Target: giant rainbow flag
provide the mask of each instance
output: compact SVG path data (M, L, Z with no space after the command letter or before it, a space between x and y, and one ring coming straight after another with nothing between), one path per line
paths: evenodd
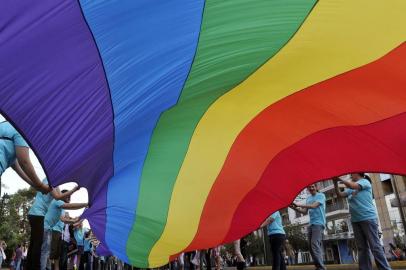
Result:
M406 1L402 0L203 0L122 0L118 1L74 0L2 0L0 4L0 111L20 130L38 156L52 185L73 181L88 189L91 206L84 214L102 243L102 251L112 253L136 266L151 267L162 265L181 252L211 247L234 240L256 229L270 213L288 205L299 191L312 182L350 172L362 171L406 174Z

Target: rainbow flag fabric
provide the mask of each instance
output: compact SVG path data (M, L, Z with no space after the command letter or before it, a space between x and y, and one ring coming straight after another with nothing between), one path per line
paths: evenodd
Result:
M125 0L116 1L86 0L43 0L39 1L1 0L0 8L0 110L23 134L39 158L52 186L74 181L88 190L91 206L84 214L102 244L100 252L113 254L137 267L154 267L166 264L182 252L213 247L239 238L256 229L267 216L290 203L305 186L316 181L351 172L361 171L406 174L406 0L317 1L313 0Z

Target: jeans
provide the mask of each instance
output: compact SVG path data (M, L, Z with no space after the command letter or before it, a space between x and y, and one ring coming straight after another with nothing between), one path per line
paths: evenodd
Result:
M20 270L21 264L21 260L22 262L21 258L15 261L15 270Z
M0 269L2 269L2 266L3 258L0 252Z
M314 264L317 270L324 270L326 269L323 262L323 258L322 239L322 234L324 230L324 226L320 225L310 225L308 229L308 236L310 248L310 252L313 259Z
M37 216L29 215L28 218L31 227L30 242L27 256L26 265L26 270L40 270L40 265L41 251L43 239L44 227L44 216Z
M380 269L390 270L391 268L386 258L381 244L380 243L378 232L378 224L377 220L365 220L367 221L355 222L352 223L354 235L358 250L359 264L359 270L372 270L372 264L370 255L371 251L375 260L376 266Z
M44 230L43 239L41 250L41 270L45 270L50 267L48 267L48 257L49 259L51 241L52 231L50 230Z
M270 234L269 237L272 254L272 270L286 270L286 266L283 254L283 245L287 237L283 234Z

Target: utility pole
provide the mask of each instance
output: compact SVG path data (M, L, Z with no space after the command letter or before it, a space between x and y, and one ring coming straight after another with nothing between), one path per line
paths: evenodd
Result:
M396 181L395 180L394 176L392 176L391 179L392 186L394 190L395 196L399 206L399 211L403 227L404 232L406 233L406 225L405 214L403 210L402 203L401 199L400 201L400 196Z
M267 228L268 227L265 227L263 228L262 229L263 243L264 247L264 252L266 265L270 265L272 264L271 251L269 240L267 236L268 235Z

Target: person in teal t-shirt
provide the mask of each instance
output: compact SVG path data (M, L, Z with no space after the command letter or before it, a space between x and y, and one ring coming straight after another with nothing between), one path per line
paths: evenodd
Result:
M326 199L324 194L317 191L316 185L312 184L313 185L309 185L307 189L310 195L306 200L306 204L302 204L292 203L291 208L303 214L309 213L309 219L310 217L308 232L308 236L310 248L310 252L312 256L314 264L317 270L324 270L326 269L323 262L323 258L322 239L323 233L325 226L326 220L325 213L326 203Z
M87 269L90 269L91 261L91 255L92 245L90 239L91 241L91 232L90 230L85 233L83 243L84 241L84 252L79 266L79 270L85 263Z
M267 226L268 235L270 243L272 254L273 262L272 269L279 270L286 270L286 266L283 253L283 245L286 239L286 235L282 225L282 220L279 210L270 216L261 226L262 227Z
M70 219L61 214L63 210L75 210L87 207L88 203L70 203L70 195L62 200L53 200L49 206L46 214L44 220L44 234L43 241L41 249L41 270L45 270L47 266L47 263L50 252L51 239L52 233L52 228L61 220L66 223L73 223L77 221L77 219ZM62 193L68 192L67 190L63 190Z
M61 251L62 241L61 237L64 229L65 224L62 220L58 220L58 222L52 227L51 240L51 247L49 259L53 262L54 267L53 269L55 270L59 270L59 260L61 256ZM64 211L66 210L62 210L61 213L62 216L65 216L66 220L70 220L69 213Z
M29 154L29 146L19 132L9 123L9 122L5 121L0 123L0 177L4 172L7 168L12 167L20 177L30 185L36 189L42 192L46 193L51 191L50 187L42 182L37 175L31 162Z
M378 269L390 270L391 268L387 260L380 242L378 229L377 212L373 200L373 196L371 180L365 173L353 173L351 176L351 181L343 180L339 178L333 178L336 192L338 196L348 198L350 212L355 241L358 249L359 259L359 265L360 269L372 269L372 265L370 255L372 252ZM338 184L340 180L346 187L345 191L340 191Z
M28 218L31 229L30 236L30 242L26 262L26 264L32 266L33 269L40 269L40 261L42 245L44 237L44 218L53 199L62 200L67 197L71 196L75 191L79 190L78 185L71 190L65 193L61 193L58 187L53 189L52 191L47 194L42 194L44 193L38 191L35 198L34 202L28 213ZM48 185L48 181L46 177L43 181L44 185Z
M78 251L77 252L77 262L79 266L84 263L84 258L82 258L84 253L84 230L82 222L80 222L76 228L75 226L74 232L74 236L76 243Z

